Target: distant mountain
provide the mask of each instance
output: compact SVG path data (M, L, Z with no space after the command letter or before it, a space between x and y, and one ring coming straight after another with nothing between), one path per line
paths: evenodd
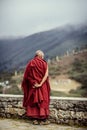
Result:
M68 25L66 26L57 28L47 31L36 33L32 35L26 37L14 39L1 39L0 42L0 71L7 70L19 69L25 66L29 60L33 57L36 50L40 49L44 51L46 56L45 58L48 59L48 58L52 58L57 55L63 55L68 49L68 51L72 51L73 49L82 47L83 46L87 45L87 27L86 25L82 26L74 26Z

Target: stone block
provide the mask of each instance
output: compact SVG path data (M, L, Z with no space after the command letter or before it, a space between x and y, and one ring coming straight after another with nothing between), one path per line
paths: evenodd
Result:
M2 113L6 111L5 110L4 108L0 108L0 112Z
M70 117L71 119L75 119L76 117L76 112L74 111L70 111Z
M8 108L12 108L12 104L11 106L9 103Z
M50 112L50 118L57 119L58 118L57 115L57 110L56 109L52 109L51 107Z
M86 112L84 116L84 112L76 112L76 118L78 119L82 119L86 118L87 120L87 114Z
M19 109L18 111L18 115L21 116L25 114L25 110L23 109Z
M6 116L7 118L11 118L11 114L7 113Z
M2 118L6 117L6 114L5 113L0 113L0 117L4 117Z
M63 119L70 119L70 111L59 110L58 113L58 118Z

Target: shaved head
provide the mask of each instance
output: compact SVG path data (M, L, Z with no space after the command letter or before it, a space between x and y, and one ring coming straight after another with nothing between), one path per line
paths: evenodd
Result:
M37 56L41 57L43 60L44 56L44 52L40 50L37 50L35 54Z

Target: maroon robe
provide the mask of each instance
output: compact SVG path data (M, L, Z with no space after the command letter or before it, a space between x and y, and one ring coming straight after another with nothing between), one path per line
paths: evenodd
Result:
M25 71L23 80L22 85L23 91L24 93L23 106L26 108L27 116L34 118L43 119L43 118L47 118L49 114L49 110L50 94L50 88L48 76L45 82L43 83L41 87L37 88L33 88L34 84L36 83L40 83L42 80L45 74L47 69L47 65L46 61L40 58L37 57L37 56L29 62L27 66Z

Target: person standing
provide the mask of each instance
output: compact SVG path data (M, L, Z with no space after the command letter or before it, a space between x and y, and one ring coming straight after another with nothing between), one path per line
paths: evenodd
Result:
M36 124L49 124L50 122L48 121L49 111L50 95L50 88L48 72L48 67L47 63L44 59L44 54L41 50L37 50L35 54L35 56L28 64L25 70L25 71L22 83L22 87L24 94L23 103L23 107L25 107L27 116L28 116L33 119L33 123Z

